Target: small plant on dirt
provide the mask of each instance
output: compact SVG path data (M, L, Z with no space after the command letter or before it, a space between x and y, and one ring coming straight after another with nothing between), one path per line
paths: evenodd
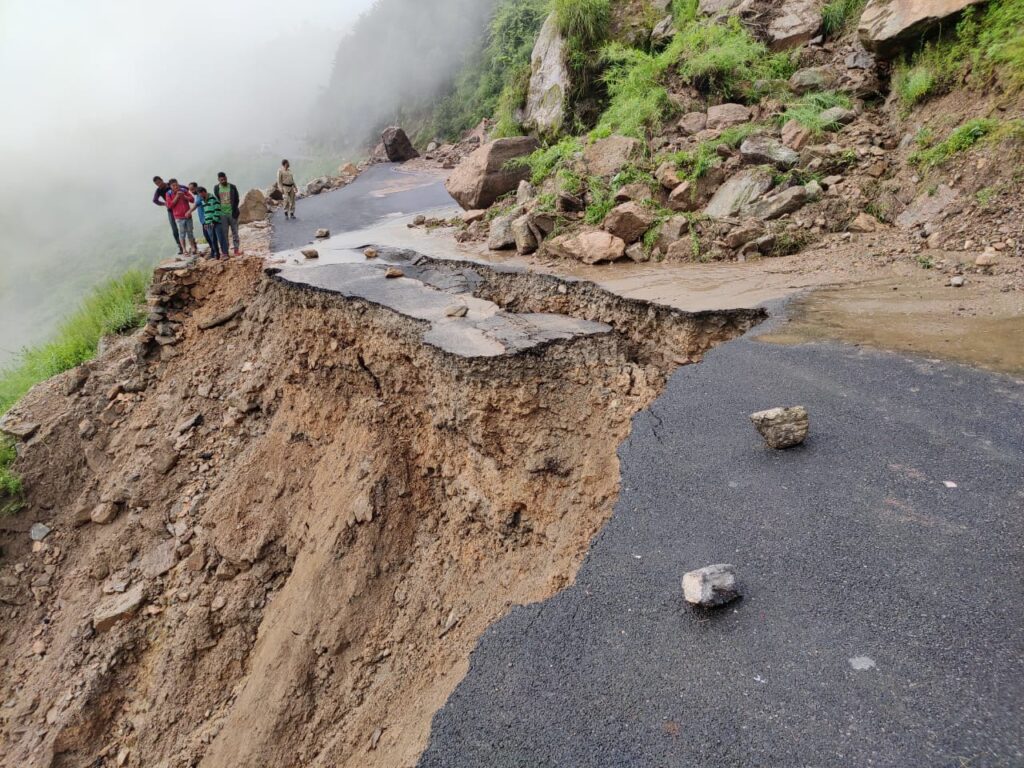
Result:
M725 145L734 149L740 146L744 140L750 136L763 130L763 126L756 123L746 123L727 128L715 139L701 142L694 149L681 151L673 154L670 158L675 164L682 177L687 180L695 181L703 177L714 167L721 164L722 160L717 153L718 146Z
M987 186L977 190L974 196L977 203L983 209L987 209L1001 194L1001 185Z
M826 37L837 37L850 29L859 20L862 10L866 4L866 0L831 0L822 10L822 27Z
M770 252L771 257L780 257L792 255L797 253L805 247L810 241L811 237L805 230L798 230L794 231L784 230L776 235L775 240Z
M614 192L604 179L597 177L589 177L588 182L588 195L589 199L584 216L586 223L593 225L599 225L615 206Z
M827 110L837 107L851 109L852 102L846 95L830 91L807 94L789 103L784 111L775 119L780 126L793 119L806 128L815 136L819 136L825 131L839 128L838 124L822 119L822 114Z
M678 73L702 92L728 98L751 95L755 81L785 79L793 73L794 65L790 57L783 53L773 54L744 27L736 17L731 17L727 23L721 24L710 21L693 22L680 30L665 53L677 62Z
M918 266L926 270L934 268L934 262L931 257L926 254L919 254L916 259Z
M573 137L566 137L558 142L542 148L523 158L516 158L508 163L509 167L529 167L531 174L531 182L535 185L539 185L559 170L568 166L583 150L583 145L580 139Z
M989 142L1007 138L1024 139L1024 121L1001 121L989 118L976 118L965 123L952 131L947 138L927 148L921 148L910 155L909 162L924 168L932 168L942 165L954 156L971 149L983 141Z
M0 416L4 413L34 385L81 364L95 356L100 339L109 335L126 332L140 326L145 316L142 305L150 275L139 270L131 270L121 277L102 284L87 297L80 308L60 325L53 340L22 352L12 366L0 372Z
M16 456L15 448L7 438L0 438L0 517L15 514L22 506L22 480L11 468Z

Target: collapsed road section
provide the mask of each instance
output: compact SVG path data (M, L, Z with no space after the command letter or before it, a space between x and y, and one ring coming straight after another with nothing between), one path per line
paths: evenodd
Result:
M50 532L40 541L5 531L1 623L4 644L21 649L2 670L4 766L74 766L115 759L128 766L412 766L427 743L431 719L463 677L476 640L513 606L547 598L571 582L592 538L611 514L619 483L617 448L636 414L658 397L670 372L764 319L760 309L689 314L615 296L588 284L380 250L375 263L263 272L257 262L166 264L156 272L152 329L112 346L99 359L36 388L8 418L37 426L20 444L17 466L29 490L24 524L44 523Z

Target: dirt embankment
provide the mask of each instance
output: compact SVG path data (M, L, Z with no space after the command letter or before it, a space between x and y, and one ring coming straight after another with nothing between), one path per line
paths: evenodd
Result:
M426 742L431 718L463 675L475 640L512 605L544 599L570 582L592 536L611 512L618 485L617 446L628 432L632 416L655 398L676 361L697 360L706 348L741 333L764 316L755 310L691 315L613 297L589 285L482 271L481 293L510 311L589 312L615 330L488 360L455 357L422 343L423 324L381 306L291 286L264 276L256 259L162 272L167 313L151 332L115 344L98 361L37 388L19 406L15 417L40 424L16 462L27 483L29 508L0 532L0 702L3 766L413 766ZM26 530L36 521L53 529L42 541L31 542Z

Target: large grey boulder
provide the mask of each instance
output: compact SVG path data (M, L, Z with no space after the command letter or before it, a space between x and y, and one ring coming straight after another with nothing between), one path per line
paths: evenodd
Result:
M516 245L515 237L512 228L512 224L521 214L521 210L515 210L507 214L497 216L491 221L487 246L491 250L503 250L511 248Z
M514 241L517 253L524 255L532 253L538 249L538 241L536 236L530 226L530 216L526 214L515 219L511 224L511 231Z
M782 6L778 15L770 22L766 31L770 46L774 50L781 50L805 44L817 35L821 27L821 11L816 0L787 0Z
M503 195L517 190L519 183L529 177L530 171L526 166L509 166L510 162L530 154L539 146L536 139L529 137L516 137L496 140L481 146L464 159L448 178L446 188L451 196L466 210L487 208Z
M384 152L388 160L392 162L404 162L419 157L419 153L415 149L404 130L397 126L391 126L384 129L381 136Z
M610 211L603 223L603 228L608 232L623 240L627 244L632 244L639 240L644 235L654 222L654 214L645 206L639 203L630 201L618 206Z
M640 156L643 150L643 144L638 139L617 135L613 135L589 144L584 151L584 161L588 170L592 175L604 177L613 176Z
M531 62L531 74L523 121L524 127L543 135L555 135L561 130L564 119L566 101L570 86L570 75L565 62L565 42L560 33L556 18L551 13L542 27L532 53Z
M239 224L248 224L257 221L261 221L266 219L269 211L266 197L262 191L254 188L249 190L245 195L239 209Z
M968 7L985 0L869 0L861 16L858 28L858 35L865 48L885 56L893 56L904 51L908 45L912 47L929 28Z
M744 140L740 147L740 154L744 162L754 164L769 164L784 170L791 169L799 163L800 157L798 153L770 136L762 135L754 135Z
M725 182L715 193L705 208L704 212L708 217L717 219L730 218L738 215L743 208L761 197L771 188L773 181L771 175L762 169L749 169L737 173Z
M624 257L626 245L622 239L604 231L598 230L591 230L557 237L545 244L546 249L555 256L575 260L587 264L594 264L615 261Z

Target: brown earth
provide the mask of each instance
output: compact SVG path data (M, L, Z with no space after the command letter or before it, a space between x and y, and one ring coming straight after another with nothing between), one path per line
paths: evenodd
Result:
M479 291L510 311L559 311L609 322L616 330L497 359L461 359L421 343L422 324L377 305L297 288L263 276L259 257L160 272L157 287L178 341L163 346L146 331L113 344L98 360L37 387L18 405L11 418L41 425L21 447L16 469L25 477L28 508L0 528L0 646L6 650L0 669L1 766L412 766L426 742L431 718L463 675L476 638L513 605L544 599L570 582L591 538L611 512L618 485L617 446L628 433L632 416L657 397L672 367L745 330L764 316L758 311L688 314L613 297L588 284L565 284L548 277L488 274ZM39 520L54 530L42 542L31 542L26 530Z

